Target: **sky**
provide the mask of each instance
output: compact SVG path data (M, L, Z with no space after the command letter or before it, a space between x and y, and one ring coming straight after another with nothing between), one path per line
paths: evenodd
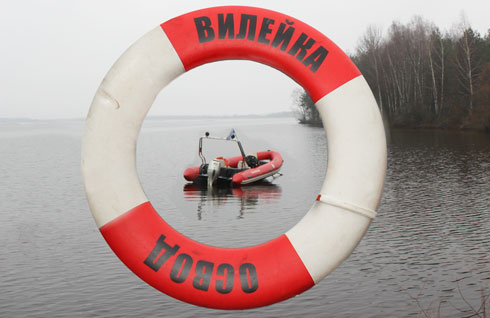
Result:
M450 30L463 14L473 28L484 35L490 27L490 0L449 1L445 0L375 1L255 0L242 1L198 0L166 1L162 0L129 1L119 0L52 1L0 0L0 118L62 119L85 118L96 90L105 75L117 58L137 39L156 26L176 16L202 8L225 5L244 5L261 7L277 11L294 17L314 27L332 40L346 52L354 53L358 42L368 26L374 25L386 30L393 21L408 22L416 14L434 23L443 30ZM279 71L257 63L246 61L227 61L208 64L184 74L161 91L148 115L154 116L177 115L230 115L261 114L289 111L293 108L292 92L300 88L295 82Z

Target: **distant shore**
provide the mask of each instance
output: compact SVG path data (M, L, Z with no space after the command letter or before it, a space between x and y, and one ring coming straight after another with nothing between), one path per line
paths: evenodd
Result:
M165 115L149 116L145 119L150 120L171 120L194 119L242 119L251 118L249 119L258 118L295 118L294 112L281 112L262 114L229 115ZM4 118L0 117L0 123L11 123L34 122L42 122L65 121L84 121L86 118L70 118L48 119L38 119L23 117Z
M411 131L409 130L418 131L436 131L459 132L471 132L486 133L490 133L490 128L484 128L462 127L458 128L452 127L448 127L426 126L424 125L418 126L390 125L392 126L385 126L385 129L394 130L404 130ZM297 119L299 124L301 124L313 127L323 127L322 121L308 121Z

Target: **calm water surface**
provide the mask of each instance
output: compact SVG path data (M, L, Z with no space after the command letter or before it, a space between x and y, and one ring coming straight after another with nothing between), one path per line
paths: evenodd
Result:
M84 127L80 121L60 122L0 122L0 317L138 317L146 315L154 317L297 317L301 315L316 317L424 317L423 311L436 317L439 305L441 317L462 317L472 315L471 307L478 309L481 304L481 293L490 294L490 135L472 133L394 131L389 137L388 170L383 196L377 217L353 254L334 272L312 289L290 300L263 308L236 312L205 309L182 303L156 291L131 273L114 255L99 233L88 209L80 176L80 142ZM293 119L271 119L241 120L146 120L138 143L138 169L145 192L164 219L184 234L201 242L224 247L242 247L260 243L281 235L299 221L311 205L321 186L326 167L327 146L323 130L296 124ZM235 128L247 152L273 149L280 152L285 160L282 176L267 184L217 193L209 193L187 188L181 174L186 167L199 163L197 152L198 137L208 130L215 135L226 136L231 126ZM205 146L209 157L234 154L236 149L210 143Z

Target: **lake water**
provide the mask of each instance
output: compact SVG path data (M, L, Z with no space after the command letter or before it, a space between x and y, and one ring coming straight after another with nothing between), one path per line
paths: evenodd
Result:
M0 317L263 317L438 317L466 317L480 308L482 295L490 295L490 134L425 131L395 131L389 136L387 178L378 215L354 253L330 275L313 288L294 298L268 307L236 312L206 309L183 303L158 292L135 276L117 259L101 236L88 209L80 174L80 150L83 123L76 121L3 121L0 127ZM163 218L181 232L201 242L226 247L238 247L252 245L272 239L288 230L306 213L318 193L325 174L327 145L323 129L299 125L292 119L146 120L138 144L138 169L145 192ZM272 149L279 151L285 160L283 175L269 184L216 193L209 193L186 188L182 173L186 167L199 163L197 152L198 139L206 130L217 136L226 136L233 126L248 152ZM211 142L205 145L208 156L229 155L237 151ZM490 308L490 302L487 298L487 313Z

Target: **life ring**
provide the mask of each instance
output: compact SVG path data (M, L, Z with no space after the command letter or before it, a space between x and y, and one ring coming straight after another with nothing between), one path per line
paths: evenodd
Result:
M86 195L94 218L104 238L123 263L144 281L170 296L200 306L227 309L241 309L268 305L294 296L308 289L321 280L347 258L362 238L375 214L381 195L386 166L386 146L383 125L375 100L364 78L346 55L324 35L300 21L280 13L254 7L226 6L210 8L188 13L170 20L150 31L131 46L112 67L98 88L87 117L82 152L82 169ZM324 124L328 143L328 165L325 180L319 195L312 194L313 205L301 221L284 234L271 241L255 246L231 249L208 246L192 240L177 232L162 219L145 196L136 171L136 144L141 124L159 91L182 73L206 63L229 59L248 59L265 64L284 72L305 88L315 102Z

